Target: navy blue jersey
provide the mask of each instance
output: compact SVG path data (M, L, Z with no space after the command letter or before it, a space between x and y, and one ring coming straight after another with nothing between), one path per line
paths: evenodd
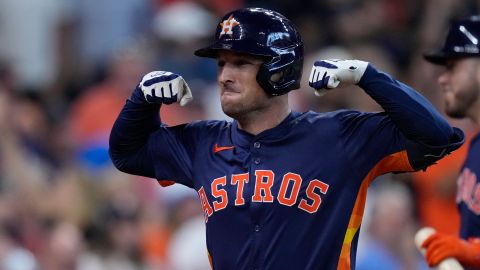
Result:
M477 134L471 141L467 157L461 171L461 173L458 179L457 202L460 211L461 221L460 236L464 239L480 237L480 180L477 178L480 174L480 134Z
M257 135L249 134L238 128L237 121L201 121L170 127L161 124L158 117L159 105L142 103L142 95L138 89L124 107L114 126L110 139L110 154L115 165L122 171L176 182L196 190L205 216L208 250L213 268L217 270L240 269L353 269L358 238L368 186L375 177L390 172L403 172L424 168L462 144L464 135L460 130L452 128L426 100L412 89L369 66L359 85L386 110L382 113L364 113L348 110L325 113L305 112L293 112L280 124Z
M388 172L412 170L405 151L405 139L391 120L384 114L361 113L354 111L340 111L322 114L312 112L300 113L294 112L278 126L255 136L248 134L237 128L236 122L231 123L220 121L199 122L170 128L164 126L149 138L149 149L155 162L155 175L157 179L171 179L197 190L205 214L207 233L207 246L215 269L336 269L339 261L328 259L344 257L348 260L356 246L356 238L363 212L367 186L374 177Z

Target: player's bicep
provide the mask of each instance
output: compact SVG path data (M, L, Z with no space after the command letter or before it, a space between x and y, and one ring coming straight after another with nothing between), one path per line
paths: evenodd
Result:
M412 169L409 163L405 149L405 138L387 115L383 113L368 113L350 112L342 118L343 126L341 136L343 140L344 149L350 160L352 165L358 170L368 169L376 166L380 163L385 164L389 166L382 166L383 172L398 172L411 171Z
M155 176L153 162L148 152L148 144L146 144L139 148L134 151L124 152L115 152L110 149L110 153L111 159L114 164L116 168L123 172L131 174L154 178Z
M192 135L186 133L184 124L183 126L167 127L162 127L150 136L148 143L148 148L150 160L147 162L152 162L152 166L155 178L162 181L165 180L173 181L190 187L193 186L192 179L192 160L191 156L193 151L194 146L191 140L187 135Z

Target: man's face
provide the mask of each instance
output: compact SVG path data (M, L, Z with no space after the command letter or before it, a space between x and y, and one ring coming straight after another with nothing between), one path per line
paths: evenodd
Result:
M259 68L264 61L263 59L249 55L226 51L220 51L217 58L218 68L217 80L220 88L220 98L222 109L225 114L235 119L239 119L249 113L262 110L268 107L270 98L257 82L256 78Z
M474 58L464 58L460 59L456 59L448 60L447 62L445 71L438 77L438 82L442 88L445 98L445 103L446 113L453 118L463 118L469 115L469 112L474 104L476 103L479 95L480 87L480 73L479 69L480 63L478 59Z

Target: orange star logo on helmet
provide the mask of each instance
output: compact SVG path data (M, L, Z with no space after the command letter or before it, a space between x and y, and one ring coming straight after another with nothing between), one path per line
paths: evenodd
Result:
M240 24L240 23L233 18L231 14L228 19L223 21L220 25L222 28L220 35L221 36L225 34L232 35L233 33L233 27L234 27Z

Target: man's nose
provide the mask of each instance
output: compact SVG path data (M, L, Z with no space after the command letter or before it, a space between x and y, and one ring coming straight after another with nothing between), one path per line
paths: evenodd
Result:
M233 71L230 65L228 64L223 65L225 66L219 67L218 74L218 80L220 83L233 82Z
M442 86L446 85L448 82L450 77L448 73L449 72L444 72L442 73L441 73L439 77L437 79L438 84Z

